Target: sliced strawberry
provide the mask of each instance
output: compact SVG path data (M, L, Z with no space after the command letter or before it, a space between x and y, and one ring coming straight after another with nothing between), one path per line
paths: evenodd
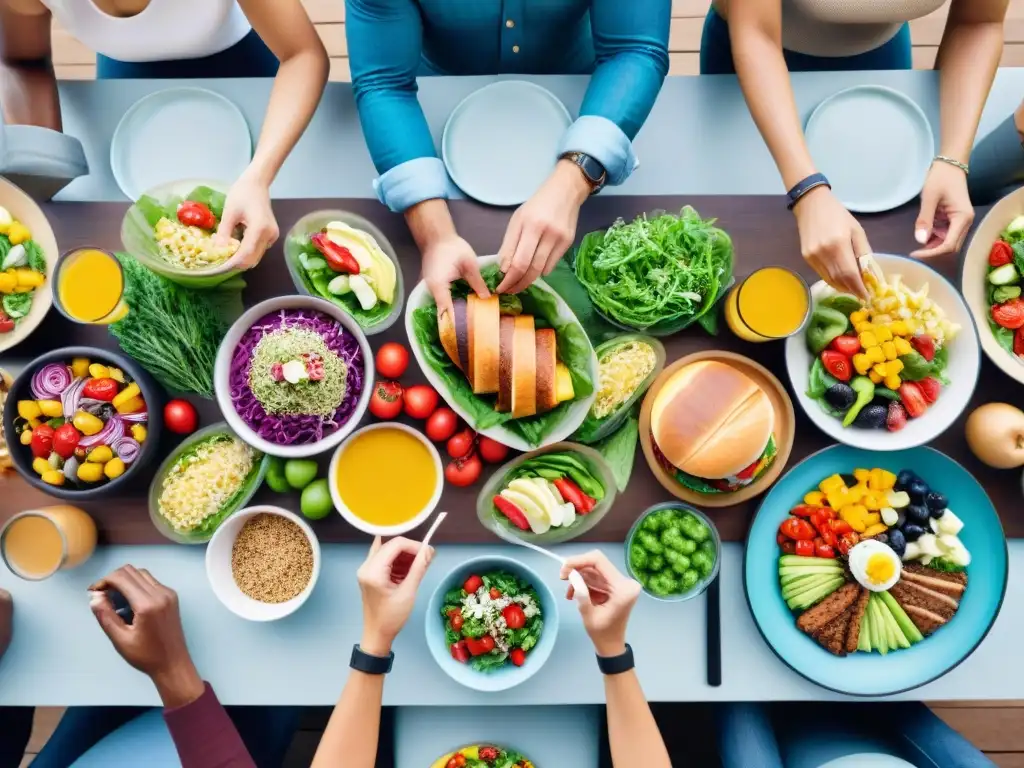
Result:
M930 362L935 358L936 346L934 340L930 335L926 334L915 335L911 339L911 345L926 361Z
M929 404L936 402L941 391L941 382L937 379L932 377L928 377L917 382L918 385L926 402Z
M861 346L859 339L856 336L842 335L835 338L830 344L830 348L850 358L861 350Z
M888 407L888 411L886 421L886 427L888 431L893 432L899 431L905 427L908 419L906 410L900 402L895 401L891 401Z
M920 386L915 382L907 381L902 383L899 389L899 393L903 406L910 418L915 418L919 417L925 413L928 406Z
M1024 328L1015 330L1013 342L1013 350L1015 355L1024 357Z
M992 247L988 259L990 267L996 268L1012 262L1013 260L1013 251L1011 246L1003 240L997 240Z
M822 362L826 371L833 377L842 382L847 382L852 378L853 370L850 358L844 354L834 350L827 349L821 353Z
M1024 300L1018 297L1003 303L993 305L991 309L992 320L1002 327L1015 330L1024 326Z

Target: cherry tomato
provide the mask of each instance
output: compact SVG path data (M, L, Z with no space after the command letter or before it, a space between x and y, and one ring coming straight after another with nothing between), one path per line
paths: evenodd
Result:
M186 200L179 205L177 209L177 217L180 223L186 226L193 226L208 230L215 230L217 227L216 217L208 206L201 202Z
M85 384L82 391L82 396L108 402L112 401L118 393L120 389L120 384L112 378L94 378L88 380Z
M510 653L510 661L516 666L523 666L526 659L526 652L521 648L513 648Z
M509 451L508 447L486 436L480 436L478 444L478 450L482 459L487 462L493 464L502 462L507 458Z
M81 435L75 427L71 423L67 423L55 429L52 445L53 451L57 453L60 457L66 460L73 456L81 438Z
M797 540L795 543L795 552L797 556L806 557L814 557L815 547L813 541L809 540Z
M777 539L777 544L782 545L786 543L789 539L780 532L777 532L776 541Z
M791 555L795 553L795 541L787 539L780 544L783 553Z
M837 543L837 547L840 553L844 555L848 554L850 550L861 540L859 536L856 532L852 531L850 532L841 534Z
M450 650L452 657L459 662L464 663L468 662L469 658L469 654L465 640L460 639L460 640L450 646Z
M473 594L484 584L480 576L473 574L463 583L463 590L468 594Z
M486 762L493 763L499 758L499 750L493 746L483 746L479 748L479 757Z
M400 414L402 407L402 388L399 383L392 381L379 381L375 383L369 406L370 413L380 419L388 420L396 418Z
M489 591L489 595L492 600L496 600L500 598L501 594L500 590L495 587L491 587Z
M452 485L458 487L467 487L473 485L480 478L483 466L479 457L475 453L467 457L454 460L448 464L445 470L445 478Z
M449 759L447 763L445 768L459 768L456 758L454 756Z
M815 513L820 511L820 507L802 504L793 507L790 511L790 514L799 517L808 518L812 518Z
M430 415L426 422L425 428L425 432L428 438L435 442L440 442L449 440L455 433L458 426L458 418L454 411L447 407L440 407Z
M448 614L452 629L457 632L461 631L464 624L464 620L461 611L457 609L452 609Z
M30 446L31 451L34 457L44 459L48 458L53 448L55 430L47 424L41 424L32 431L32 435Z
M489 635L484 635L479 638L466 638L466 646L472 656L484 655L494 649L495 645L494 639Z
M829 519L828 525L831 532L837 536L847 533L853 532L852 526L846 521L838 519Z
M834 546L823 542L823 543L815 545L815 553L817 557L833 559L836 557Z
M526 618L522 607L514 603L508 606L503 610L502 614L509 629L519 629L526 625Z
M439 397L436 391L428 385L419 384L405 389L403 394L404 410L409 417L416 419L426 419L438 408Z
M382 376L389 379L398 379L406 372L409 362L409 352L402 344L395 342L388 342L381 346L376 355L376 370Z
M471 429L467 427L450 438L447 443L447 451L449 456L454 459L466 458L473 450L475 434Z
M190 402L180 399L175 399L168 402L164 409L164 419L166 427L171 431L178 434L187 435L195 431L198 425L198 415L194 407Z
M8 333L13 331L15 327L15 321L8 316L4 311L0 311L0 333Z
M799 518L792 517L785 519L778 530L790 539L813 541L816 535L813 526L807 521Z

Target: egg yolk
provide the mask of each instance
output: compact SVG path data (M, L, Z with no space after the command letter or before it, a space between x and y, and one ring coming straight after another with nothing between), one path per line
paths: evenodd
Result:
M865 573L868 580L873 584L881 584L891 579L895 572L894 566L892 560L884 554L875 554L869 558L865 569Z

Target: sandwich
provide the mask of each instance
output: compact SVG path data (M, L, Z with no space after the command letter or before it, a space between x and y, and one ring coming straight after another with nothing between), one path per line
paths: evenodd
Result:
M773 432L775 413L769 397L752 379L732 366L716 361L702 361L684 367L675 373L655 395L650 418L652 443L659 462L681 485L695 492L705 494L729 493L750 485L769 468L778 454Z

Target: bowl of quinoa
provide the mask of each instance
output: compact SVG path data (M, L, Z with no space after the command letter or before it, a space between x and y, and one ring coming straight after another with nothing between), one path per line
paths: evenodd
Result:
M321 556L319 542L309 525L298 516L284 509L268 505L258 505L241 510L230 517L217 529L210 541L206 553L206 571L212 589L220 601L235 614L250 621L264 622L278 620L291 614L304 604L315 587L321 567Z

